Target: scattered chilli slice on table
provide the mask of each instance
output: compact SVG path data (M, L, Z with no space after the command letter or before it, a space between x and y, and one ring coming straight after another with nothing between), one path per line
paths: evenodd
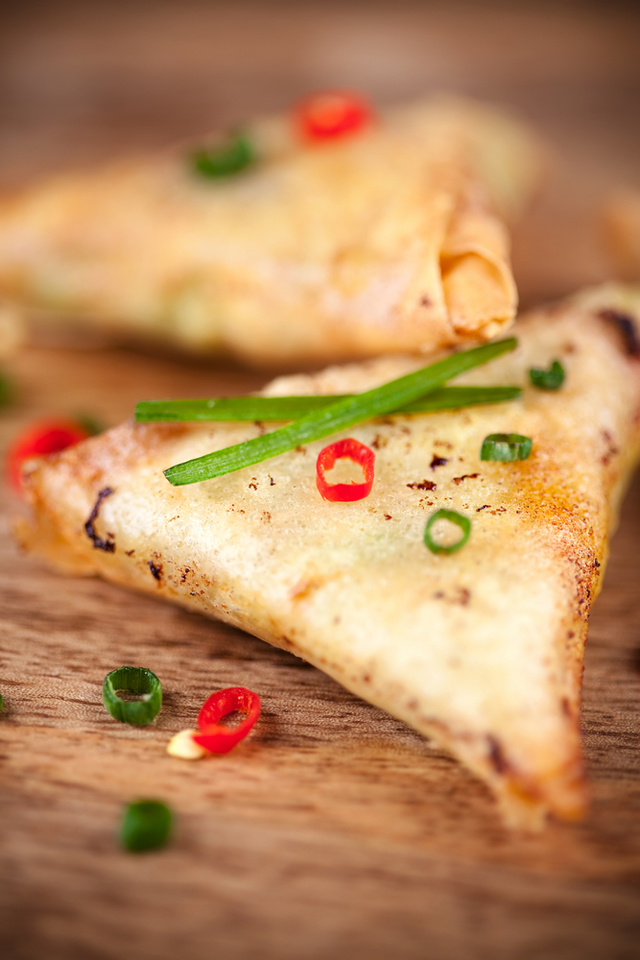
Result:
M522 395L506 402L411 414L377 410L373 420L368 398L381 384L383 397L399 399L392 383L418 370L421 360L397 357L276 380L263 396L334 395L323 410L344 415L343 397L356 395L362 419L341 422L341 432L327 440L317 435L236 470L238 448L281 432L279 425L262 437L263 425L222 422L128 423L28 468L24 489L34 515L17 529L24 545L63 571L98 575L231 623L314 663L350 689L450 750L494 791L507 823L535 828L548 812L570 820L585 812L585 787L579 723L582 658L590 606L599 591L621 496L640 451L640 363L628 334L640 323L640 291L611 286L590 291L522 318L515 327L519 347L463 374L455 387L521 385ZM350 437L375 452L375 482L367 498L353 502L325 501L316 486L316 461L323 448ZM163 471L174 465L211 460L212 450L230 471L199 483L190 475L180 487L168 482ZM482 442L494 434L507 446L532 441L527 459L481 460ZM531 385L529 369L546 369L553 359L567 372L563 386L551 392ZM98 549L85 527L89 516L98 541L112 534L113 551ZM295 440L299 424L309 412L290 425L287 440ZM626 324L611 321L611 312L626 317Z

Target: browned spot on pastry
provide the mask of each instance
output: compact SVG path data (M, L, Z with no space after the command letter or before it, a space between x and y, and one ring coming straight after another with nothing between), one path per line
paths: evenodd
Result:
M436 489L436 483L432 481L426 479L420 482L412 482L405 485L409 488L421 490L431 491Z
M430 297L426 295L423 295L420 299L420 306L424 307L428 307L432 306L432 301Z
M463 475L459 477L454 477L453 481L457 486L462 482L467 479L475 479L479 477L478 473L467 475Z
M115 549L114 535L108 532L105 539L99 537L95 530L95 525L102 501L114 493L113 489L108 486L99 491L95 504L84 526L87 535L93 542L94 549L99 549L105 552L114 553Z
M385 520L389 520L392 519L392 515L386 514L384 514L384 518Z
M627 353L632 356L640 356L640 342L634 318L627 314L611 308L604 308L597 313L598 317L614 325L620 334Z
M433 594L433 598L439 600L443 600L447 603L456 606L467 606L471 598L471 591L465 587L455 587L450 595L440 589Z
M613 441L613 438L609 431L603 429L602 434L603 439L607 445L608 449L601 458L602 464L606 466L610 463L613 456L619 453L619 449Z
M480 512L485 509L490 508L490 505L485 504L479 508L476 509L476 512Z
M384 437L379 434L377 434L371 442L371 447L377 450L385 446L388 442L388 438Z
M431 470L435 470L437 467L446 465L449 461L445 458L440 457L434 454L430 466Z
M158 581L161 581L162 575L162 564L157 564L150 560L148 562L149 568L153 577Z
M131 550L125 551L125 554L130 557L134 555L135 553L135 549L133 549Z
M499 740L495 736L488 734L487 739L489 750L489 760L495 771L499 774L504 774L509 768L509 764L504 754L502 746Z

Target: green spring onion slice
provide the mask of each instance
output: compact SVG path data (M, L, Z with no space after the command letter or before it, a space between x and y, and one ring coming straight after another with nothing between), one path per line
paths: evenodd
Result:
M84 413L80 413L74 417L75 422L85 430L89 436L96 436L102 433L107 429L105 425L100 419L95 417L91 414Z
M165 845L170 836L173 823L173 816L170 808L162 802L155 800L140 800L130 804L125 808L121 828L121 839L123 847L132 852L142 852L159 848Z
M531 382L535 387L545 390L558 390L563 384L565 377L565 371L560 361L554 360L548 370L540 368L530 368L529 373Z
M0 374L0 407L8 405L13 401L15 394L15 390L12 383L4 374Z
M143 401L136 404L135 421L140 422L207 421L266 421L295 420L312 411L318 410L338 401L348 399L351 395L324 395L326 396L242 397L195 400L155 401ZM441 387L394 412L403 414L427 412L458 408L476 404L504 402L519 397L521 388L514 386L480 387Z
M244 134L232 134L226 143L216 149L201 149L194 152L191 157L191 161L195 170L202 176L208 178L222 178L236 174L242 171L252 164L256 158L255 150L250 140Z
M484 461L497 461L510 462L527 459L531 453L532 445L532 438L516 434L495 433L487 436L482 443L480 459Z
M151 723L158 713L162 704L162 688L158 677L149 669L130 666L124 666L109 673L105 678L103 684L103 703L108 712L117 720L134 725L142 726ZM143 700L125 701L118 697L116 691L123 691L142 696Z
M515 338L509 338L459 353L369 391L334 402L318 410L312 411L286 426L264 435L171 467L164 471L166 478L174 485L190 484L223 475L283 453L298 446L341 431L361 422L399 409L441 386L449 379L515 348L517 342Z
M0 710L4 709L3 708L3 698L1 694L0 695Z
M466 544L470 536L471 528L471 522L469 518L455 511L444 509L439 509L429 519L426 526L424 536L425 543L432 552L438 554L442 553L447 554L454 553ZM446 520L456 525L460 528L462 535L460 539L452 544L448 545L437 544L432 538L431 533L432 526L439 520Z

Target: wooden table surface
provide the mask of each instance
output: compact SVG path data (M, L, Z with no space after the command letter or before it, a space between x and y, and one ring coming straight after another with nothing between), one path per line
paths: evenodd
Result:
M640 953L640 484L637 480L627 498L602 594L593 613L586 659L583 724L593 803L582 825L551 824L540 837L506 833L487 790L455 762L397 721L354 697L314 668L233 629L94 580L62 579L18 552L10 536L10 520L20 506L3 487L0 514L0 689L6 701L0 720L0 954L10 960L263 958L267 960L425 958L633 958ZM301 3L285 5L135 4L108 6L40 5L0 14L0 182L7 186L70 163L85 164L283 105L312 87L349 84L387 101L441 86L510 104L537 123L557 156L545 188L515 240L516 273L526 304L605 278L610 270L598 238L596 206L612 185L640 182L640 19L632 7L424 6ZM17 403L0 415L1 449L23 424L44 413L91 413L114 425L144 396L230 394L260 387L264 377L237 368L149 356L134 350L29 345L5 365L20 390ZM170 734L193 724L199 706L210 690L240 684L260 691L265 712L250 741L227 756L189 765L165 756ZM135 729L114 722L101 706L101 683L106 672L126 662L149 666L163 679L163 710L151 728ZM179 818L174 842L165 851L138 857L120 852L115 834L123 803L143 795L170 801Z

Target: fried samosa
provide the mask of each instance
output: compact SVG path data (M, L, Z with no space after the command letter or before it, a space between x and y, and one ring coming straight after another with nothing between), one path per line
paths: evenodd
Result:
M606 287L523 318L515 327L520 343L515 351L459 378L464 384L521 384L522 398L510 402L429 414L395 415L362 424L348 432L375 452L375 478L370 496L351 504L324 501L316 488L315 466L323 440L213 480L175 488L163 477L164 468L259 434L264 424L126 424L25 468L25 490L33 517L18 528L24 546L68 574L95 574L226 621L303 658L448 749L491 787L509 824L535 828L549 811L563 819L581 816L586 802L578 718L582 665L589 610L600 587L621 496L640 449L640 368L629 326L640 320L640 292ZM266 391L267 395L356 393L416 368L417 359L397 357L332 368L318 374L279 378ZM458 512L471 521L469 541L454 554L435 554L424 543L425 524L439 507ZM519 462L480 461L482 440L494 433L516 433L532 438L532 455ZM560 390L540 390L529 382L528 368L547 368L554 359L562 363L567 376Z
M290 116L249 123L245 133L256 160L232 176L208 178L194 170L194 147L57 178L0 201L0 294L36 311L42 323L73 319L85 329L96 325L129 336L176 345L197 353L226 352L249 364L279 367L376 356L383 353L422 352L496 336L516 315L517 295L509 260L509 241L504 221L514 217L529 195L539 167L540 147L525 126L492 108L463 101L434 99L387 111L357 131L322 142L304 141Z

